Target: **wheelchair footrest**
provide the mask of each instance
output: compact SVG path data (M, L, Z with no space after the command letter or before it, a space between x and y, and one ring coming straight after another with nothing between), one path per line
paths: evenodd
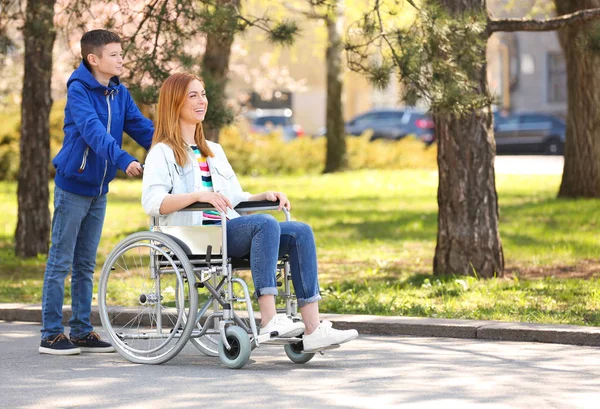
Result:
M281 345L292 344L297 343L302 341L302 339L297 337L289 338L282 338L277 337L273 338L270 338L266 340L261 342L259 337L259 342L260 344L269 345Z
M326 350L335 349L340 347L340 344L334 344L325 347L312 349L313 350L304 350L301 352L306 353L314 353L321 352L321 353Z

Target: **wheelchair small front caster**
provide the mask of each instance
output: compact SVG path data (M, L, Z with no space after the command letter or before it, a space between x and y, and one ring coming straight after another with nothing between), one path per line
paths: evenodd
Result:
M288 357L291 361L295 363L302 364L306 363L314 357L315 353L303 353L303 344L301 340L300 342L291 344L284 345L284 349Z
M230 345L230 350L226 349L221 339L218 345L219 357L222 363L229 368L234 369L242 368L248 362L252 348L250 342L248 335L243 329L237 326L228 326L225 331L227 341Z

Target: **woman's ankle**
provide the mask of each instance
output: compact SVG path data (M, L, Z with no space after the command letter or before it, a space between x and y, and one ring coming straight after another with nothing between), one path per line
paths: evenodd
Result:
M306 304L300 308L300 310L305 327L305 335L309 335L316 330L320 323L319 315L318 302Z
M262 295L258 297L258 302L259 308L261 315L261 327L265 327L272 319L276 314L275 295L265 294L267 295Z

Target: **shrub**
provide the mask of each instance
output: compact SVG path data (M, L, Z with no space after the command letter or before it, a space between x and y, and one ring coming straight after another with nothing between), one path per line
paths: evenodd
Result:
M0 180L14 180L18 177L19 161L18 163L19 149L19 130L20 124L18 108L16 107L3 111L0 115L0 122L2 125L2 129L0 132Z
M0 116L0 122L2 125L2 131L0 131L0 180L15 180L18 178L20 153L19 148L20 137L21 115L18 106L12 106L5 110ZM63 128L65 100L59 100L54 103L51 111L49 120L50 124L50 160L59 152L64 137ZM51 163L48 163L50 177L54 177L55 170Z
M287 174L318 173L322 171L325 155L325 139L314 140L310 138L299 138L287 143L276 133L268 135L262 135L241 132L239 128L231 126L224 129L220 135L220 142L230 162L237 173L254 175L275 174Z
M220 141L234 169L241 174L259 175L270 174L295 174L318 173L322 172L325 160L326 138L314 138L307 137L299 138L287 143L276 133L269 135L261 135L240 132L240 129L232 126L224 129L220 135ZM422 142L411 137L407 137L400 141L384 141L378 140L370 143L370 135L366 134L360 137L347 137L348 168L352 170L365 169L387 169L430 168L434 170L437 166L435 145L427 149Z

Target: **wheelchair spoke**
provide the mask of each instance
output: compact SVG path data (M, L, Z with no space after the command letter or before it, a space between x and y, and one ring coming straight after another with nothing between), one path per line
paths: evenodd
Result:
M191 333L192 325L186 326L184 316L193 316L195 322L197 306L197 298L193 279L184 280L184 274L189 275L192 269L184 254L172 240L165 236L151 232L135 233L123 241L112 252L104 266L99 288L99 298L102 322L116 349L126 358L135 362L160 363L172 358L183 346L181 340L183 332ZM164 275L158 265L158 261L166 261L167 268L174 272ZM185 273L186 266L190 271Z

